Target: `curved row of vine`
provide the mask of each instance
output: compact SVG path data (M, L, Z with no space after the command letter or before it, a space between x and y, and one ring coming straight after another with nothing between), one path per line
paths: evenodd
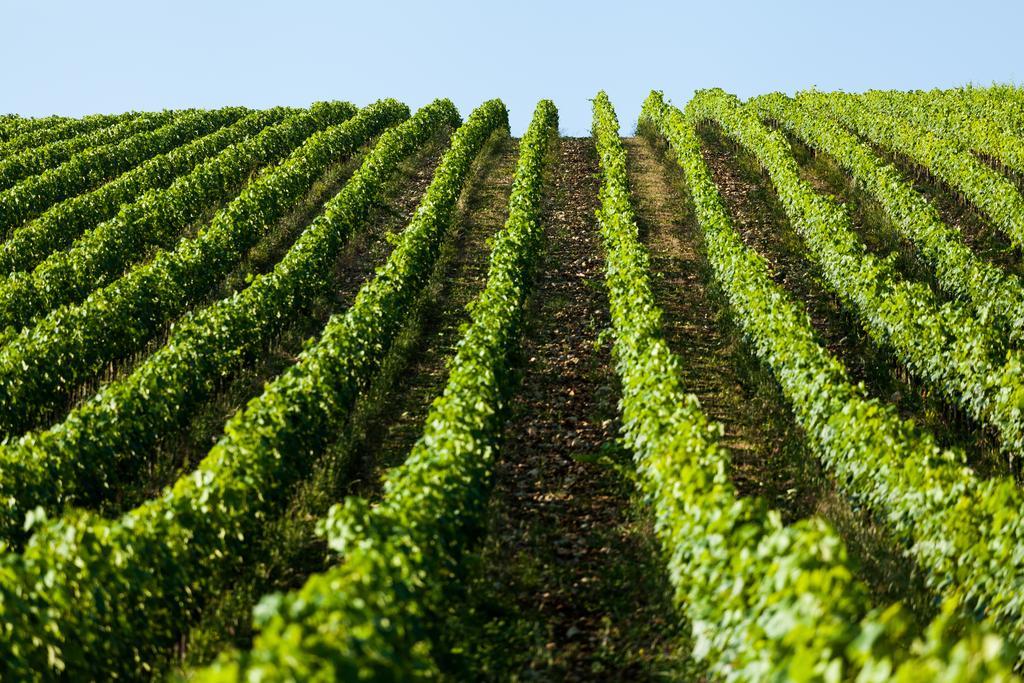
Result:
M252 112L236 122L165 153L157 155L93 191L72 197L55 205L36 218L16 229L7 240L0 243L0 274L30 270L56 250L65 248L89 229L115 216L123 206L139 200L146 191L165 189L179 178L192 172L198 165L226 149L256 135L266 127L279 123L284 117L296 114L296 110L283 107Z
M43 131L76 120L71 117L58 115L36 118L23 117L16 114L4 114L0 119L0 159L11 151L6 144L17 137L38 131ZM102 119L98 125L104 125ZM30 145L33 143L24 143Z
M121 207L115 216L96 225L74 240L69 248L48 253L31 271L10 273L0 281L0 326L16 330L62 305L79 302L97 288L117 279L152 247L172 248L180 240L182 231L203 216L204 212L236 197L256 171L270 172L275 164L297 150L308 137L328 126L343 123L356 114L356 108L348 103L319 103L309 110L295 112L279 123L228 147L163 188L148 192L135 201ZM63 233L66 224L61 223L57 229Z
M872 256L854 230L852 221L841 205L817 193L801 177L787 140L777 131L770 131L758 118L756 112L720 90L700 92L687 106L705 120L717 122L728 135L750 151L769 175L793 226L807 246L809 257L814 261L827 284L859 319L875 343L892 350L907 368L982 423L996 428L1003 451L1016 452L1024 448L1024 357L1019 350L1002 351L1004 345L992 328L975 318L957 301L941 303L928 286L901 278L892 263Z
M623 387L622 410L626 443L632 449L640 475L639 486L655 510L655 528L662 541L678 603L693 626L697 654L708 659L711 672L725 680L810 680L833 675L837 680L906 679L928 672L961 680L994 678L1010 671L1009 662L983 651L983 630L957 634L958 619L948 611L914 645L906 627L907 615L899 605L873 609L869 589L857 579L843 541L829 525L816 516L787 526L763 498L738 496L730 479L730 457L719 441L722 426L708 422L695 397L686 393L680 381L679 360L668 348L661 334L661 313L651 293L648 256L640 241L629 194L625 152L618 136L619 125L607 97L601 92L595 100L595 130L602 166L600 225L605 244L616 363ZM701 156L699 140L692 124L672 115L656 93L645 102L640 130L667 137L684 168L716 277L742 270L742 281L759 288L765 302L773 287L760 261L746 249L729 223L715 186ZM721 283L725 290L744 286L732 280ZM970 653L962 660L948 655L953 650Z
M1020 133L1024 120L1019 104L1005 97L999 97L999 89L957 89L946 90L914 91L901 93L873 90L853 97L860 106L887 116L893 116L952 140L965 149L970 149L990 159L1002 167L1024 173L1024 137Z
M56 167L24 180L0 193L0 229L7 235L16 228L60 201L94 189L158 154L163 153L233 122L248 113L244 108L231 107L210 111L190 111L179 114L158 128L139 133L117 142L87 149Z
M979 209L1019 248L1024 248L1024 197L1013 182L949 138L927 130L896 117L874 111L841 93L829 94L809 92L797 94L797 99L819 109L825 109L840 122L875 143L909 159L960 193Z
M140 112L126 112L112 115L99 114L83 117L78 119L60 116L53 116L34 119L15 119L0 128L0 159L11 156L27 149L40 147L66 139L90 133L98 129L113 126L140 116Z
M164 112L132 113L118 117L108 125L97 129L89 129L76 135L37 146L30 146L0 159L0 190L8 190L20 181L53 169L82 153L101 146L116 143L132 136L151 131L172 121L185 112L163 111Z

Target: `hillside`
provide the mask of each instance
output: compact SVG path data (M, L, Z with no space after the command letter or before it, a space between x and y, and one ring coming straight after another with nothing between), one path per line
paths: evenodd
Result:
M541 100L523 137L512 137L500 99L461 113L445 98L414 111L390 98L365 106L323 101L306 108L187 110L46 118L0 117L0 547L0 676L5 680L409 680L1014 680L1024 661L1024 496L1020 455L1024 452L1024 93L1001 87L905 92L768 94L745 101L715 89L676 103L653 91L638 122L621 122L604 92L594 99L592 137L560 137L557 103Z

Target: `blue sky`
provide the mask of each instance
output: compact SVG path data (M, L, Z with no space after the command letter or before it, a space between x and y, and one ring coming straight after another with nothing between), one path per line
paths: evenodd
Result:
M496 3L430 0L419 2L233 1L83 1L25 0L3 3L4 29L0 47L0 110L32 115L235 104L262 107L278 104L303 105L318 99L347 99L360 104L391 95L416 107L438 96L451 97L465 114L480 101L499 95L509 107L514 134L524 130L537 99L549 96L559 106L563 132L580 135L589 131L590 99L599 88L609 91L625 131L631 131L646 93L655 87L682 103L699 87L720 86L743 97L771 90L897 88L925 88L966 83L1015 82L1024 76L1024 54L1019 41L1024 11L1014 2L909 2L862 0L839 3L782 1L746 2L537 2Z

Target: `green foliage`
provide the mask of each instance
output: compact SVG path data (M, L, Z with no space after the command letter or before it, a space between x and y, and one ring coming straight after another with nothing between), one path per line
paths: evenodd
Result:
M729 454L718 442L722 427L708 422L694 396L686 394L680 382L679 359L671 353L661 335L661 315L650 289L648 255L640 243L629 195L625 153L618 136L618 122L607 97L600 92L594 103L594 131L602 164L601 208L598 215L607 254L607 277L615 338L614 353L623 388L622 408L625 436L641 475L639 485L653 506L679 604L693 626L696 656L708 659L710 670L725 680L842 680L862 676L864 680L885 680L899 668L906 672L922 665L908 650L909 639L900 606L873 611L867 588L856 579L841 538L822 520L813 517L786 527L761 498L738 498L729 477ZM669 140L682 147L702 224L707 220L697 193L714 192L694 131L685 122L676 121ZM668 111L653 94L643 111L646 125L668 130ZM722 238L707 224L709 251L718 248Z
M37 119L25 118L15 114L3 114L0 118L0 143L5 143L21 133L28 132L30 124L36 124L41 129L55 125L61 122L65 122L70 119L63 117L50 117L53 119L47 122L43 119ZM4 153L0 151L0 157Z
M875 108L864 105L870 100L861 100L842 93L828 94L810 92L798 94L797 100L807 100L816 107L827 108L836 119L875 143L907 157L962 194L982 211L1019 248L1024 247L1024 199L1014 183L973 155L955 139L913 124L897 116L888 115L887 108ZM995 148L985 148L987 152L1010 164L1022 153L1019 135L1010 137L1018 151L1005 153ZM970 139L978 137L969 132L973 127L960 125L961 132Z
M786 212L830 288L858 316L866 331L881 346L890 348L912 372L966 410L972 417L997 429L1003 450L1018 453L1024 446L1024 359L1020 351L1002 352L1003 346L991 327L971 315L958 302L941 303L926 285L902 280L890 262L876 258L866 250L843 207L815 191L801 177L788 144L779 132L769 130L759 121L754 110L721 91L705 91L698 94L688 106L698 118L711 119L754 154L771 179Z
M225 425L225 434L196 469L158 497L112 522L87 514L74 514L41 525L21 555L7 555L0 568L0 674L6 679L49 679L64 674L76 678L101 678L115 674L142 677L186 627L203 600L221 589L247 558L268 516L280 510L290 486L301 478L366 386L406 319L408 308L427 279L472 159L494 129L508 124L504 106L494 101L480 108L458 132L403 241L374 280L363 287L349 311L330 320L320 340ZM322 276L323 257L362 213L361 203L409 151L409 140L424 140L423 128L459 120L452 104L441 99L381 139L363 163L346 200L333 203L328 216L309 229L275 272L254 282L250 300L287 291ZM243 315L237 304L224 303L218 309ZM225 319L196 317L213 325ZM286 298L271 303L285 306Z
M128 169L154 153L165 151L192 138L198 132L208 132L241 116L245 110L236 107L210 112L197 111L145 113L114 126L38 149L31 149L0 162L0 187L5 188L0 194L0 234L6 236L25 221L56 202L76 194Z
M74 120L72 117L56 116L41 118L29 118L14 114L2 114L0 118L0 159L10 152L5 149L7 143L20 135L34 131L41 131Z
M924 259L933 267L941 287L968 303L981 324L991 323L1007 333L1012 341L1018 344L1024 339L1024 282L975 255L964 243L958 231L947 226L932 205L920 195L893 165L885 162L866 145L834 120L815 110L805 101L794 101L780 93L755 98L750 104L764 117L778 122L810 145L832 157L877 200L900 233L917 246Z
M381 503L371 508L363 498L352 498L333 508L323 525L332 547L345 558L341 565L309 579L299 591L265 598L256 615L261 630L251 652L229 653L194 678L203 681L266 680L405 680L437 677L437 630L443 624L449 585L458 579L459 563L467 543L478 534L490 487L491 469L502 419L509 352L517 341L529 277L539 251L541 200L545 162L557 131L557 112L551 101L541 101L523 139L509 203L509 218L493 243L486 287L471 306L471 322L460 339L443 394L433 402L423 433L404 464L389 473Z
M456 130L428 189L385 264L288 369L228 421L222 436L198 466L156 497L114 520L70 505L96 506L133 480L161 436L180 426L219 383L264 353L268 342L328 287L336 253L361 226L403 159L461 118L449 100L437 100L414 115L392 99L358 110L347 102L254 112L239 108L45 119L0 116L0 232L16 228L0 247L0 324L0 431L9 437L37 423L66 393L170 327L168 342L79 405L59 424L0 444L0 679L9 680L148 678L159 675L196 618L264 550L268 529L373 381L434 271L474 160L493 133L507 130L507 111L498 99L483 104ZM622 384L623 439L635 458L637 484L652 507L678 605L692 626L696 654L719 680L1010 681L1024 635L1024 493L1010 478L979 479L960 450L945 450L886 403L874 400L816 340L809 319L734 229L703 158L695 124L712 120L759 160L829 287L908 368L997 432L1007 452L1024 449L1024 360L1012 346L1024 339L1024 290L1019 279L976 257L909 183L845 127L910 158L965 194L1024 247L1024 200L1014 186L972 155L978 152L1015 171L1024 163L1024 96L1013 87L921 93L767 95L745 106L721 91L701 91L681 113L653 92L644 104L640 129L664 137L684 170L711 268L754 352L771 368L807 440L843 493L885 523L943 604L938 618L921 630L900 605L875 605L835 530L816 516L786 526L760 497L736 495L721 432L680 383L679 359L667 348L633 211L617 117L603 91L594 100L594 133L601 166L599 225L604 244L616 367ZM196 680L401 680L439 677L465 552L482 532L507 398L515 377L509 368L541 243L541 204L546 166L557 138L557 110L545 99L522 140L506 224L493 241L486 287L471 306L446 384L405 464L390 471L379 502L349 497L320 523L339 563L290 593L267 596L256 611L257 637L251 650L226 652ZM929 288L902 280L890 264L867 253L842 208L804 183L785 138L765 127L758 116L777 121L837 161L876 198L901 233L914 242L955 302L942 305ZM224 300L192 310L330 166L379 135L359 168L274 268ZM181 230L221 203L230 201L195 237L180 239Z
M15 157L26 150L48 154L55 154L54 159L65 159L75 152L88 146L103 143L97 141L114 139L103 136L115 135L127 129L118 125L138 118L143 115L138 112L127 112L122 114L112 115L97 115L87 116L80 119L56 116L34 119L17 119L0 128L0 159ZM101 128L111 128L97 137L88 137ZM69 146L60 144L72 138L80 138Z
M392 100L383 100L353 115L355 108L346 103L322 103L222 152L165 190L147 193L140 201L126 207L116 218L95 228L73 249L53 255L30 274L14 274L0 290L0 300L8 311L40 301L60 301L74 292L73 282L86 290L91 275L113 274L145 244L175 240L180 220L195 217L202 208L233 194L232 184L249 176L258 165L292 154L282 163L267 168L194 237L181 240L173 250L159 252L153 259L91 294L81 305L65 305L16 334L0 350L0 429L11 434L32 426L42 410L62 392L93 376L104 364L139 348L166 323L185 311L219 281L314 182L328 165L350 154L387 127L408 117L408 108Z
M378 144L340 192L324 206L323 210L271 272L256 277L246 289L190 315L175 327L166 344L144 360L129 376L106 386L61 423L41 433L31 433L17 441L0 446L0 497L9 503L0 515L0 538L18 538L26 509L43 506L49 511L68 501L91 506L131 478L147 461L156 437L179 423L232 371L257 358L280 330L330 284L329 269L341 245L364 222L370 208L379 199L382 186L396 171L398 163L445 126L458 126L458 113L447 99L425 108L409 121L384 133Z
M1015 88L1002 87L976 88L970 86L944 90L897 92L871 90L855 97L859 105L880 114L902 119L914 126L951 139L964 149L971 149L988 157L1003 167L1024 173L1024 141L1019 134L1024 121L1024 107Z
M962 452L941 450L930 435L901 420L893 406L866 397L863 387L851 383L842 364L817 343L808 317L771 278L764 260L745 246L732 224L701 154L693 120L709 117L730 125L762 126L751 114L720 92L700 93L687 117L664 103L659 93L652 93L644 107L642 118L664 135L686 173L696 211L706 237L708 256L716 277L758 355L770 366L808 439L843 491L881 514L899 538L906 540L908 554L928 571L928 581L938 594L948 594L951 606L973 607L980 616L989 616L1021 643L1019 586L1024 578L1024 559L1019 552L1023 532L1017 512L1024 498L1013 482L1002 478L981 482L967 466ZM958 645L957 612L948 611L925 633L927 640L897 673L910 680L929 680L937 671L948 670L947 680L984 679L1006 671L1006 650L981 629L968 629ZM918 658L939 657L929 663Z
M191 172L197 165L228 147L256 135L266 127L278 123L286 116L296 114L294 109L279 107L269 110L252 112L234 123L163 154L159 154L92 192L74 196L52 207L37 218L16 229L9 239L0 244L0 272L7 273L31 269L53 252L66 247L88 229L116 215L123 205L137 201L145 191L163 189L182 176Z
M149 191L136 201L119 209L114 217L90 230L65 251L37 255L42 261L30 272L15 272L0 281L0 326L9 326L17 330L60 305L79 301L100 285L118 277L153 244L170 249L177 242L181 230L202 216L202 212L235 196L239 188L258 168L280 161L314 132L325 126L343 122L355 114L355 107L346 103L335 103L293 113L280 123L230 146L174 181L168 188ZM33 230L34 222L16 231L10 249L20 244L20 233ZM67 233L74 229L73 224L65 229L63 223L58 229L62 234L62 242L72 238Z

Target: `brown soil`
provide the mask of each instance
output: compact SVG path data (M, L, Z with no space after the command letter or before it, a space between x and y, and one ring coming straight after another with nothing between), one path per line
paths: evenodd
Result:
M642 237L651 254L652 286L658 306L664 311L663 328L670 347L682 360L681 371L685 389L697 396L705 414L725 427L725 442L732 455L732 478L740 494L766 497L774 507L782 510L789 521L806 516L815 504L816 492L808 487L803 471L809 458L800 446L801 438L771 375L750 359L739 331L731 322L728 303L715 285L706 259L702 233L686 197L667 172L660 151L644 138L625 139L633 203Z
M508 680L645 680L679 666L678 635L683 630L670 607L668 585L649 521L631 500L628 457L616 448L618 388L608 346L600 335L609 323L608 304L603 282L603 253L594 218L597 202L597 158L590 139L563 138L553 166L545 222L545 257L538 270L522 347L523 379L513 392L506 438L498 460L487 533L470 590L470 606L461 615L472 646L466 672L478 678Z

